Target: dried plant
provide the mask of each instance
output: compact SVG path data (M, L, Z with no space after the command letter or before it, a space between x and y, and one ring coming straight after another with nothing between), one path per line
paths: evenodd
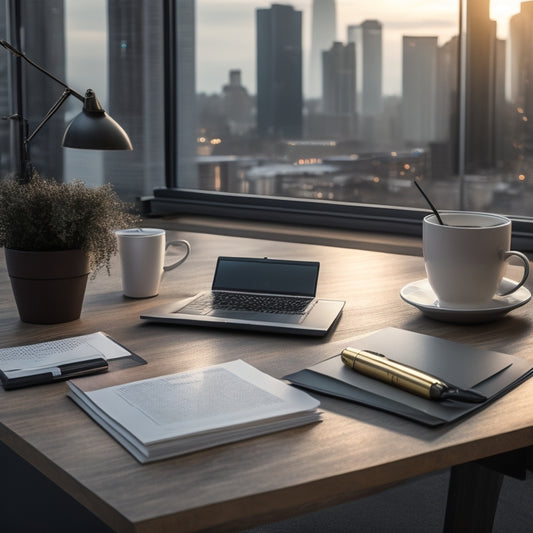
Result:
M7 178L0 180L0 246L21 250L42 251L81 249L89 255L90 267L94 274L104 267L109 273L111 258L118 251L115 230L138 225L139 217L133 214L129 205L121 201L119 197L110 184L95 188L88 187L81 180L66 184L43 178L36 174L28 183L21 183L14 179Z

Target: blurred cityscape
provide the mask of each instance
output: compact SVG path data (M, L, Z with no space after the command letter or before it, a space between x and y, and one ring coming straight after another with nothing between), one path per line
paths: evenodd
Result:
M459 34L440 45L438 35L404 35L401 42L402 68L401 96L383 94L383 35L387 24L374 18L346 26L343 40L337 38L336 0L310 0L311 45L307 59L302 44L302 11L286 3L262 8L243 5L242 9L254 9L255 25L256 86L254 95L244 84L240 65L228 71L218 93L199 92L195 86L197 25L195 0L179 0L176 4L177 64L176 68L177 184L182 188L349 202L425 207L411 183L418 178L443 208L490 209L517 215L531 215L533 140L529 121L533 95L529 80L533 78L533 1L521 2L520 11L511 18L508 39L497 38L495 21L490 18L490 0L469 0L466 9L466 40L462 56ZM134 153L90 154L75 152L59 158L57 148L67 119L78 109L67 107L49 122L32 144L32 160L45 175L79 177L95 183L111 181L126 200L146 195L165 184L164 122L168 112L163 107L164 52L161 31L165 20L161 2L107 0L107 103L110 114L128 131L135 148ZM66 73L65 4L63 0L20 0L24 52L62 79ZM37 72L26 71L25 115L35 125L58 96L56 87ZM0 170L4 174L13 168L13 121L0 121ZM0 115L11 115L10 71L7 53L0 56ZM3 0L0 35L8 35L9 3ZM466 77L460 80L461 56L465 59ZM308 60L307 77L305 81L303 63Z
M402 96L384 96L382 90L383 55L382 48L383 24L377 20L365 20L359 25L347 25L345 42L335 40L335 0L314 0L312 16L311 93L318 96L302 100L301 53L301 13L284 4L257 10L257 95L249 94L237 69L228 72L228 82L219 94L199 94L197 100L199 135L200 188L260 194L419 207L421 199L412 191L412 179L418 178L446 208L459 207L459 191L463 187L465 209L486 209L497 206L497 210L530 215L531 149L530 117L532 90L529 83L532 66L530 58L533 23L533 2L522 2L520 13L512 17L508 41L496 37L496 22L489 17L489 0L468 2L465 58L468 69L464 86L465 126L460 139L459 36L455 36L439 47L437 36L404 36L402 43ZM510 94L506 95L506 72L510 72ZM461 187L458 176L460 169L465 178ZM463 142L464 156L458 149Z

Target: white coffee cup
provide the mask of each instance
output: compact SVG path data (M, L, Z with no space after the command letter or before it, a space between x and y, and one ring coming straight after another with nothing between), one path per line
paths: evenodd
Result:
M511 238L511 221L503 216L487 213L452 211L446 211L440 214L444 225L440 224L436 216L432 214L425 217L423 221L423 254L429 283L438 298L439 305L462 308L477 307L487 304L494 296L510 294L522 286L529 274L529 260L523 253L510 250ZM524 269L522 279L508 291L504 293L499 292L500 285L506 269L506 260L514 255L523 262Z
M158 294L162 276L164 272L174 269L185 261L189 255L191 248L189 243L184 240L177 240L166 243L166 233L164 229L146 228L135 228L116 231L121 264L122 282L124 295L133 298L145 298L154 296ZM185 248L185 255L175 262L169 265L164 265L166 250L171 246L179 246Z

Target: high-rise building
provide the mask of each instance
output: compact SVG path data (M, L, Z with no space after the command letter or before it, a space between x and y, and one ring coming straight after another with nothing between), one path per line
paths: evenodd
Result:
M241 70L235 69L230 71L229 76L229 83L223 87L224 109L225 115L228 122L228 128L231 135L242 135L253 129L253 102L246 88L242 85L241 78Z
M291 6L275 4L269 8L256 10L257 38L257 129L260 136L288 139L293 138L301 138L302 134L302 13Z
M532 110L533 98L532 85L533 87L533 58L530 52L533 46L533 1L521 2L519 13L511 17L509 37L510 45L510 59L511 101L522 108Z
M457 161L458 123L459 118L458 111L458 51L459 37L455 36L438 48L437 57L437 84L436 123L435 138L430 144L431 178L447 180L453 175L457 173L456 159Z
M322 52L322 67L323 85L322 112L315 118L321 121L314 126L319 126L319 130L324 138L343 139L356 139L357 118L355 112L355 43L349 43L345 45L340 42L334 42L330 49Z
M452 136L456 141L456 132L458 117L458 54L459 38L455 36L438 48L437 89L437 115L436 132L438 141L448 141Z
M13 113L9 96L9 88L11 80L9 65L10 55L7 51L0 50L0 81L0 112L0 117L8 116ZM10 128L12 127L9 120L0 120L0 179L10 171L12 155ZM0 35L7 36L7 2L0 1Z
M383 109L382 82L382 24L376 20L365 20L362 24L347 26L347 41L355 43L356 63L356 84L357 112L362 116L376 116L382 113Z
M330 49L332 45L336 40L336 9L335 0L313 0L312 6L311 37L311 49L310 58L308 66L308 86L306 90L306 96L309 98L319 98L322 94L322 52Z
M21 18L21 49L35 62L62 80L65 80L66 61L65 50L64 0L50 0L46 2L20 2ZM46 134L40 132L34 137L29 145L31 162L42 175L63 180L63 162L61 150L61 143L65 129L65 107L62 107L46 124ZM24 94L23 112L28 124L30 134L39 125L54 102L61 96L62 88L38 70L22 62Z
M493 166L494 162L495 120L494 112L495 104L496 44L496 23L489 18L490 0L478 0L474 2L467 2L466 22L467 26L466 35L466 103L465 168L468 173L477 173Z
M402 98L402 118L404 142L409 146L426 145L436 139L437 87L437 64L438 38L433 36L403 36Z
M113 182L116 190L121 197L131 200L138 196L146 195L151 189L151 171L154 165L162 165L164 160L163 145L163 130L152 131L150 124L162 124L163 114L161 107L162 97L161 84L163 68L162 60L163 56L162 49L149 51L145 48L161 42L153 37L161 26L162 10L152 3L148 7L148 2L141 0L133 2L127 2L120 0L108 0L108 72L109 112L126 131L132 142L134 152L111 152L105 154L105 179ZM156 122L144 120L149 113L160 118ZM125 19L129 24L122 24ZM155 171L161 173L160 169Z
M509 38L510 42L510 73L511 77L510 90L510 95L514 110L514 118L513 130L514 145L520 162L517 169L521 174L529 175L532 164L530 160L533 155L533 132L530 121L533 114L533 59L531 52L533 45L533 1L521 2L520 12L511 18Z
M119 195L129 200L152 193L154 188L163 185L164 167L164 84L163 43L160 30L163 24L163 4L142 0L129 1L119 0L108 0L108 54L109 112L127 132L133 144L133 152L110 152L105 154L105 172L106 180L112 181ZM178 171L180 186L193 188L197 185L195 156L196 140L194 54L194 0L185 0L177 3L178 9L176 16L178 46L177 107L179 130L177 135Z
M506 67L507 45L506 40L502 39L495 39L495 59L494 63L495 67L494 82L494 127L493 131L494 143L494 158L493 163L496 167L500 167L504 161L510 157L511 153L509 150L511 142L509 136L510 135L509 126L507 118L508 114L508 106L506 98Z
M177 107L176 112L178 118L177 122L176 149L178 155L177 172L180 188L197 188L199 182L196 157L197 118L196 113L196 61L195 8L196 0L181 0L176 3L176 37L177 41L176 50L177 57L176 62ZM153 2L147 1L148 9L152 9Z
M340 42L334 42L330 49L322 52L322 60L323 92L322 105L324 114L335 115L355 115L355 43L349 43L345 45Z

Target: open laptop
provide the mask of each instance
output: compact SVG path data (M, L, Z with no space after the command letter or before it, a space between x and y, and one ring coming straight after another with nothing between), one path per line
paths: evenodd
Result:
M151 309L142 314L140 318L152 321L180 324L260 330L307 335L324 336L339 317L345 302L337 300L316 299L316 291L320 263L312 261L297 261L262 258L218 257L211 290L202 292L191 298Z

